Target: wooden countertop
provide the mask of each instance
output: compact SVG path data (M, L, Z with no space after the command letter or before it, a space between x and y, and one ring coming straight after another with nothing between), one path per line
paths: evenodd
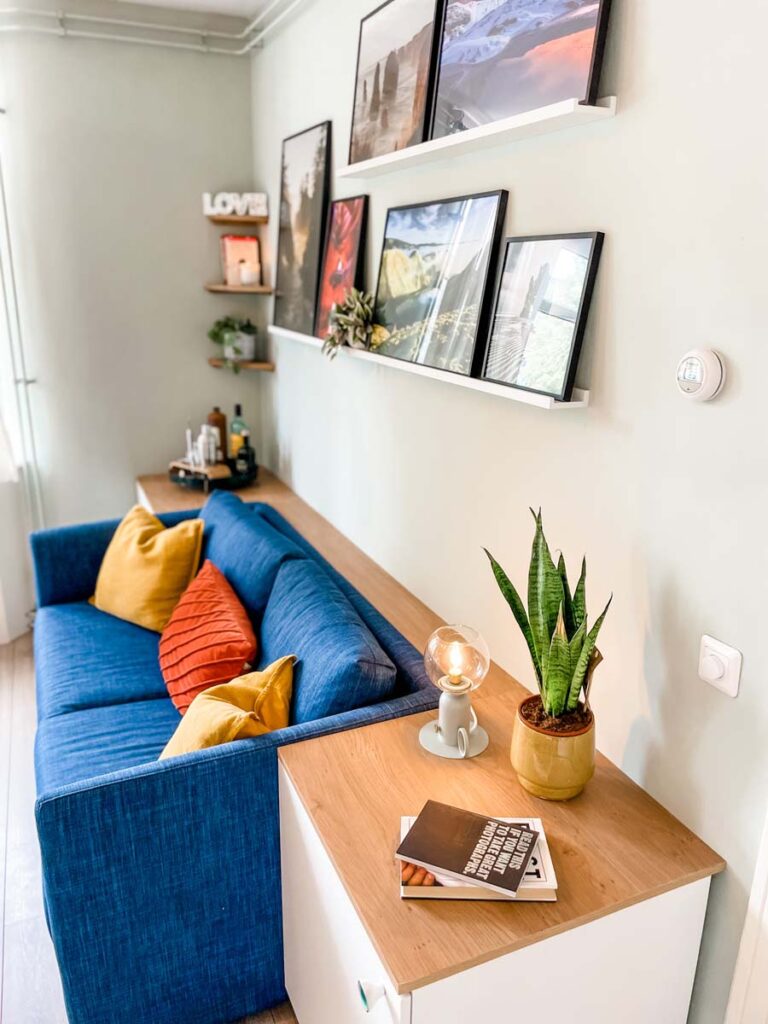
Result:
M417 731L434 713L411 716L282 748L278 756L293 783L398 992L406 992L718 872L726 866L722 859L602 755L598 755L596 773L583 794L569 803L553 803L532 798L518 785L509 761L509 745L516 706L528 691L494 664L485 683L475 695L474 706L491 739L487 752L467 762L444 761L421 750ZM417 813L429 797L490 815L542 817L559 882L557 903L500 903L400 900L393 852L398 843L400 815ZM272 504L420 650L441 620L275 477L263 470L259 486L238 493L245 499ZM149 507L158 512L201 506L205 496L180 490L161 475L138 480ZM598 670L603 676L612 670L605 664Z

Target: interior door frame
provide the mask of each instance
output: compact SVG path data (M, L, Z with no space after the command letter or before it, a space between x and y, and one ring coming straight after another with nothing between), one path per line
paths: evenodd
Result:
M768 1020L768 969L761 970L761 965L768 967L768 816L766 816L741 940L724 1024L751 1024Z

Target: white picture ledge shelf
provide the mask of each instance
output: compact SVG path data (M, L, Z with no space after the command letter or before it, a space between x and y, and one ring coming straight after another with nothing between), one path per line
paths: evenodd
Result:
M562 402L543 395L536 394L493 382L467 377L457 374L366 351L343 347L340 352L346 357L365 360L391 369L437 380L466 389L494 395L501 398L544 409L565 410L584 408L589 404L590 393L586 390L574 389L572 393L572 401ZM322 348L322 341L315 337L271 325L267 328L272 337L296 341L318 349Z
M616 114L616 96L601 98L594 107L583 103L576 99L569 99L489 124L406 148L398 151L346 166L336 172L336 178L363 179L374 178L393 171L410 168L475 151L479 151L494 145L509 144L531 137L611 118Z

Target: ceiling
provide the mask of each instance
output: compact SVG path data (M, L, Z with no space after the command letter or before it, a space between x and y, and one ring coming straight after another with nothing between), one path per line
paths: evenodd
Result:
M132 0L130 1L156 7L171 8L224 15L232 15L250 18L254 17L272 5L272 0ZM288 4L278 4L274 6L276 12L283 6Z

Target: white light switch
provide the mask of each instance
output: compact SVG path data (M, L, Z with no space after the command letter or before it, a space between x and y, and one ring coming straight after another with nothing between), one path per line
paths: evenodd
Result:
M698 672L700 678L729 696L735 698L738 694L742 663L742 653L711 636L705 634L701 639Z

